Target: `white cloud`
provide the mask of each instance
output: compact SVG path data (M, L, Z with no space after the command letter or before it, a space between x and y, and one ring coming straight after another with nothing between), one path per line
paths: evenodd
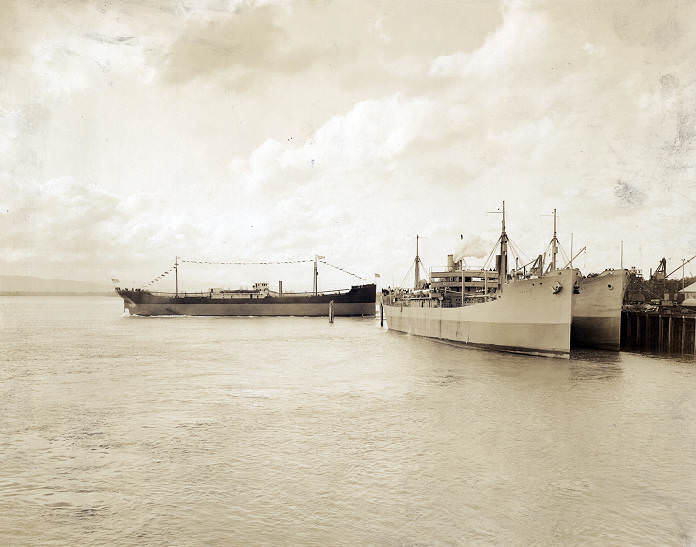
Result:
M84 90L100 78L110 78L123 73L134 72L142 73L142 82L152 81L152 70L145 70L145 61L142 47L133 36L111 37L93 34L80 36L75 35L54 39L43 40L34 46L32 71L48 92L55 95L64 95Z
M558 207L562 241L573 231L577 247L590 242L589 269L616 265L618 240L624 239L627 260L649 265L664 254L685 254L695 239L684 230L674 234L673 223L688 225L693 214L696 81L690 63L695 33L685 32L655 46L647 13L604 4L582 9L570 4L505 3L500 24L476 44L479 34L455 35L439 46L410 40L414 22L355 5L357 25L340 17L341 5L264 12L274 38L282 37L282 56L272 48L249 51L242 74L227 71L230 44L250 45L243 40L226 41L224 24L215 43L206 42L208 28L199 21L218 21L252 5L224 2L184 3L186 14L162 11L143 18L86 11L77 13L75 27L44 21L35 28L47 28L26 50L35 54L29 62L42 85L21 81L22 65L14 60L8 88L0 91L7 104L1 117L0 182L8 209L3 264L59 263L106 264L119 261L135 272L156 271L175 254L213 258L301 257L324 253L346 267L381 272L385 281L410 264L415 233L423 233L422 254L429 264L442 264L460 236L495 242L499 219L484 213L507 199L510 236L533 257L551 237L550 221L539 216ZM167 66L166 53L192 46L191 65L213 63L194 77L170 81L146 76ZM321 39L302 31L304 20L288 27L295 12L322 29ZM630 23L630 42L615 33L615 9ZM388 21L389 47L379 36ZM62 100L80 90L79 102ZM191 19L200 33L189 36ZM65 234L72 243L62 243L56 234ZM265 55L277 55L271 69ZM696 20L675 12L678 21ZM463 4L452 9L469 14Z
M293 182L302 184L333 176L344 176L356 171L387 167L411 143L422 135L433 111L433 104L425 98L406 98L399 94L385 98L360 102L345 114L332 117L303 144L281 143L270 138L250 154L248 160L234 158L229 165L233 180L244 181L249 191L261 188L268 183L273 191L297 190Z
M546 39L548 23L546 16L542 13L529 9L525 2L509 2L504 5L504 15L503 24L487 38L484 44L472 52L460 52L450 55L439 56L431 63L430 74L436 76L458 76L462 77L491 74L513 69L518 62L531 58L536 58Z
M0 111L0 157L6 160L17 139L22 119L22 112L18 109L4 109Z

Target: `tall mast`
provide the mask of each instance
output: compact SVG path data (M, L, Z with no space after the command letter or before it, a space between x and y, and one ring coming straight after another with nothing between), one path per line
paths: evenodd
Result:
M317 263L318 257L319 256L315 255L314 263L313 280L313 291L314 295L318 295L318 282L317 284L318 272Z
M502 205L502 231L500 240L501 242L501 255L499 276L500 286L500 290L502 291L503 284L505 283L507 274L507 247L508 241L506 233L505 224L505 203L503 200Z
M179 298L178 297L178 256L176 256L175 259L175 263L174 267L175 271L175 297Z
M556 214L556 210L554 207L553 214L554 222L554 226L552 244L552 255L551 270L556 270L556 260L558 248L557 245L557 233Z
M571 231L570 250L570 268L573 269L573 234Z
M414 289L417 289L420 275L419 274L419 265L420 261L419 254L419 244L418 246L419 239L419 235L417 235L416 240L417 245L416 246L415 268L414 269Z

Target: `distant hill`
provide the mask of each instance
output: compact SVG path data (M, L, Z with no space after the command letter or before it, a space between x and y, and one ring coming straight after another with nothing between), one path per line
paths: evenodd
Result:
M81 294L85 295L94 294L115 294L112 287L106 284L102 284L79 281L56 279L48 279L29 276L0 276L0 294L5 295L11 295L16 294L20 295L31 294L43 295L58 294Z

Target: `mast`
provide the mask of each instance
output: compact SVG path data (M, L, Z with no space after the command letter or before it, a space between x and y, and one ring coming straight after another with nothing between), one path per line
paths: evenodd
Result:
M175 297L178 298L178 256L176 256L175 259L175 263L174 267L175 271Z
M623 253L624 255L623 248L623 240L621 240L620 259L620 268L623 269Z
M416 237L416 244L417 242L416 249L415 265L414 274L414 289L418 288L419 279L420 275L419 274L419 265L420 261L419 254L419 244L418 246L419 238L419 234Z
M506 280L507 272L507 247L508 241L506 233L505 224L505 203L503 200L502 205L502 230L500 239L501 245L501 251L500 268L499 275L500 289L502 292L503 285Z
M556 210L554 207L553 214L554 222L554 226L552 244L552 253L551 270L556 270L556 260L558 248L557 243L557 229L556 214Z
M570 267L572 270L573 266L573 234L571 231L570 250L570 257L571 255L570 263Z
M318 294L318 282L317 284L318 278L318 272L317 263L318 257L316 254L313 265L314 266L313 275L313 294L316 295Z

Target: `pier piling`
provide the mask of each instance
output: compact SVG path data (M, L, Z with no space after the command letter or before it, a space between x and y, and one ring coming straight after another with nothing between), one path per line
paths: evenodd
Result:
M332 324L334 323L334 302L332 299L329 303L329 323Z
M380 327L383 327L384 322L383 317L383 303L380 303Z
M631 351L643 351L653 353L696 355L696 314L659 311L651 312L623 310L621 321L621 349Z

